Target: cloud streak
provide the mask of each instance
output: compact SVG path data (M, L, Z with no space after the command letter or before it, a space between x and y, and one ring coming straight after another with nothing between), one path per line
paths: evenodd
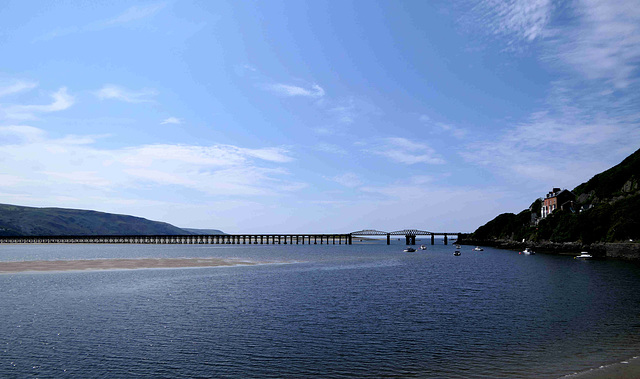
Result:
M343 174L328 178L327 179L349 188L353 188L358 187L362 185L362 181L358 175L352 172L348 172Z
M178 125L182 124L182 120L178 118L174 117L170 117L164 120L160 123L161 125L172 124Z
M78 33L82 33L103 30L109 28L123 25L132 22L153 16L165 7L167 3L158 3L145 6L132 6L119 15L110 19L97 21L81 26L71 26L58 28L36 38L33 42L49 41L58 38Z
M534 40L539 41L542 62L549 63L563 75L563 79L551 82L546 104L531 113L528 118L505 128L497 138L491 141L475 141L460 153L468 161L485 166L508 177L541 182L548 186L558 186L560 182L569 187L588 179L593 173L604 170L637 149L640 138L640 93L637 73L640 63L640 5L637 1L599 0L581 0L567 3L557 7L546 1L533 1L527 9L527 2L516 1L500 2L487 0L479 2L482 25L495 35L507 36L506 47L525 46ZM473 147L482 145L480 152Z
M471 10L471 17L476 25L480 25L493 35L503 37L508 47L513 47L523 41L527 43L531 42L544 36L548 32L547 27L550 22L554 7L551 0L479 0Z
M13 119L23 119L21 120L35 119L37 114L55 112L66 110L74 104L75 100L73 96L69 95L66 87L61 87L60 89L51 95L53 100L50 104L36 105L12 105L0 110L4 113L6 118Z
M601 79L610 83L617 89L626 89L636 80L634 76L640 63L640 3L632 1L595 0L583 0L576 3L575 13L578 25L574 29L560 33L556 39L550 42L552 47L552 54L547 54L547 59L559 61L574 69L588 79L595 80Z
M159 3L157 4L153 4L146 6L133 6L128 9L118 16L112 19L102 22L103 26L112 26L122 24L124 24L142 19L155 15L157 13L166 6L166 3Z
M309 88L305 88L297 86L285 84L278 83L274 84L266 85L265 88L270 91L278 95L290 97L295 97L297 96L315 98L319 98L324 96L325 92L323 88L316 84L314 84Z
M113 84L107 84L94 93L100 100L117 100L132 103L138 103L153 102L152 97L158 94L156 91L151 89L145 89L137 91L133 91Z
M87 136L69 136L57 139L50 138L44 130L30 126L16 125L0 127L0 167L4 175L22 179L0 183L0 192L10 192L35 195L39 193L66 194L88 198L106 193L124 193L128 191L140 191L150 186L175 186L194 191L202 196L223 196L231 198L253 196L272 196L304 188L305 184L290 179L285 168L277 166L294 160L285 148L269 147L255 149L226 145L198 146L190 145L160 144L137 146L117 149L97 148L95 143L99 137Z
M376 144L373 148L366 148L367 152L385 157L395 162L410 165L421 163L430 164L444 164L445 162L428 144L400 137L391 137L383 139L381 143Z
M488 143L473 143L460 153L468 161L485 166L503 175L531 179L543 183L547 186L558 186L558 183L566 183L567 187L574 186L588 179L595 173L608 168L605 157L623 157L638 149L637 143L640 139L640 111L634 115L620 115L613 111L609 113L600 107L593 110L585 105L576 109L572 107L562 106L553 111L533 113L528 120L505 131L499 138ZM479 150L473 147L481 144L483 148Z
M37 87L37 83L24 81L17 81L10 85L0 85L0 97L9 95L21 92L30 90Z

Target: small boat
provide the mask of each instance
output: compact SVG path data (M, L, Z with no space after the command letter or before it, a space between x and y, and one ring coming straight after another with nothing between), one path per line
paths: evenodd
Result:
M460 245L456 244L455 247L456 249L460 249L462 247Z
M536 253L530 249L531 248L527 248L529 247L525 248L521 253L520 251L520 254L527 255L533 255Z
M411 247L408 247L403 250L405 252L413 252L417 251L415 249Z
M582 253L578 256L575 256L574 259L586 259L584 260L592 259L593 257L592 255L587 252L580 252Z
M454 256L460 256L461 254L461 252L457 250L454 252Z
M478 246L477 246L472 250L477 251L483 251L483 248L482 248Z
M422 250L427 250L427 247L425 245L421 245L420 248Z

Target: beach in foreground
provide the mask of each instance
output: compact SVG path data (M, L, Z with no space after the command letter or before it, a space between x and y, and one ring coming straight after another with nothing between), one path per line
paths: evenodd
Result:
M134 259L98 259L76 260L32 261L20 261L0 262L0 273L13 273L33 271L43 272L50 271L102 270L127 269L168 268L209 267L245 265L253 265L261 263L244 260L240 260L216 258L136 258Z

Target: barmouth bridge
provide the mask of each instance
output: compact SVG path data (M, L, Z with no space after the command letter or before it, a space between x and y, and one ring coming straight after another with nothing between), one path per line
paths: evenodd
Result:
M388 232L376 230L362 230L346 234L237 234L193 235L116 235L40 236L0 236L0 244L6 243L11 244L36 243L44 244L51 243L85 243L108 244L293 244L304 244L340 244L351 245L354 239L361 237L379 237L386 236L387 245L391 244L391 236L404 236L407 245L415 245L416 236L430 236L431 244L435 244L435 236L443 236L444 244L448 244L448 236L459 238L460 233L435 232L413 229L406 229L392 232Z

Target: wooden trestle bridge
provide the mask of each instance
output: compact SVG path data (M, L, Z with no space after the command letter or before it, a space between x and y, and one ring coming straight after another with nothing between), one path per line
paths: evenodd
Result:
M458 237L459 233L436 233L411 229L392 232L386 232L374 230L365 230L344 234L237 234L203 235L128 235L46 236L0 236L0 244L21 244L30 243L49 244L58 243L62 244L77 243L116 244L292 244L327 244L340 244L351 245L354 237L371 236L386 236L388 245L392 235L405 235L407 245L415 243L416 235L431 235L431 244L434 244L434 235L444 235L444 244L447 244L447 236L454 235Z

